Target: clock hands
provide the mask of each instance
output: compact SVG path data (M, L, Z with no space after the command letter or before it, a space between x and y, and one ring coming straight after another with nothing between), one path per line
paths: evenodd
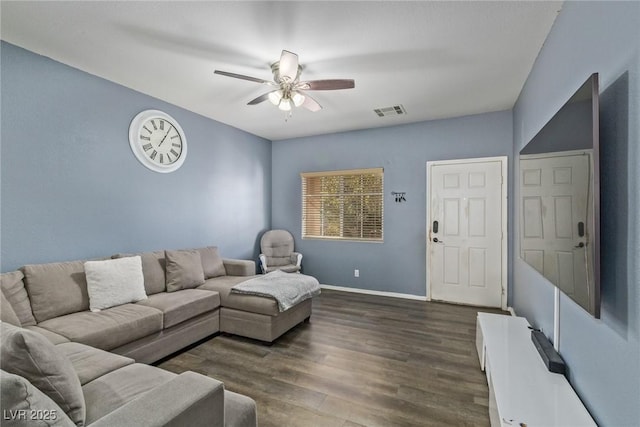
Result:
M160 147L168 135L169 131L170 133L171 128L172 127L170 127L167 132L166 132L164 137L162 139L158 145L158 147Z

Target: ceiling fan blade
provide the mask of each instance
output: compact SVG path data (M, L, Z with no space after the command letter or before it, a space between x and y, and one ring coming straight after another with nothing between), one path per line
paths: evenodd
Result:
M272 84L272 82L265 80L249 76L234 73L217 70L215 70L213 74L217 74L225 76L239 79L246 80L258 83L271 84Z
M298 55L289 51L283 50L281 56L279 64L279 74L281 78L285 78L292 82L297 78L299 62L298 61Z
M299 92L302 93L305 97L305 99L301 105L300 104L301 107L313 112L316 112L322 109L322 106L315 100L307 94L305 93Z
M355 87L355 81L351 79L330 79L328 80L315 80L302 82L298 85L301 89L308 90L331 90L350 89Z
M271 93L277 91L272 91L264 94L250 101L247 105L255 105L260 103L266 101Z

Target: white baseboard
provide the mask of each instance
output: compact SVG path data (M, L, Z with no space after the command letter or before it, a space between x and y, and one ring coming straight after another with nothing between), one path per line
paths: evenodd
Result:
M514 307L507 307L507 311L513 316L517 316L514 309L512 308Z
M324 289L340 291L365 294L388 297L416 300L423 301L427 301L427 296L422 296L410 294L391 292L370 290L357 288L345 287L330 285L320 284L321 288Z

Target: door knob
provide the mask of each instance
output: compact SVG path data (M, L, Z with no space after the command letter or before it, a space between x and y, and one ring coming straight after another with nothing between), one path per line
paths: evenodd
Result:
M579 242L579 244L574 247L576 248L582 248L586 245L583 242Z
M434 243L445 243L441 241L437 238L437 237L434 237L433 240Z

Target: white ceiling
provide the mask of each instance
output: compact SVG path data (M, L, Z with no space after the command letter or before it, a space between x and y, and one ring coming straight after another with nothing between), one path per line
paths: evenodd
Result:
M294 1L290 2L189 2L185 1L103 2L76 1L15 2L1 1L1 36L3 40L101 77L271 140L385 126L510 109L515 102L537 55L561 7L563 2L420 2L375 1L337 2ZM354 78L357 86L351 90L314 92L313 96L325 108L315 114L299 108L286 123L283 113L267 101L254 107L245 103L267 91L268 86L212 74L217 69L271 80L270 64L278 59L283 48L299 54L303 80L341 78ZM372 109L402 104L408 113L403 116L379 118Z

